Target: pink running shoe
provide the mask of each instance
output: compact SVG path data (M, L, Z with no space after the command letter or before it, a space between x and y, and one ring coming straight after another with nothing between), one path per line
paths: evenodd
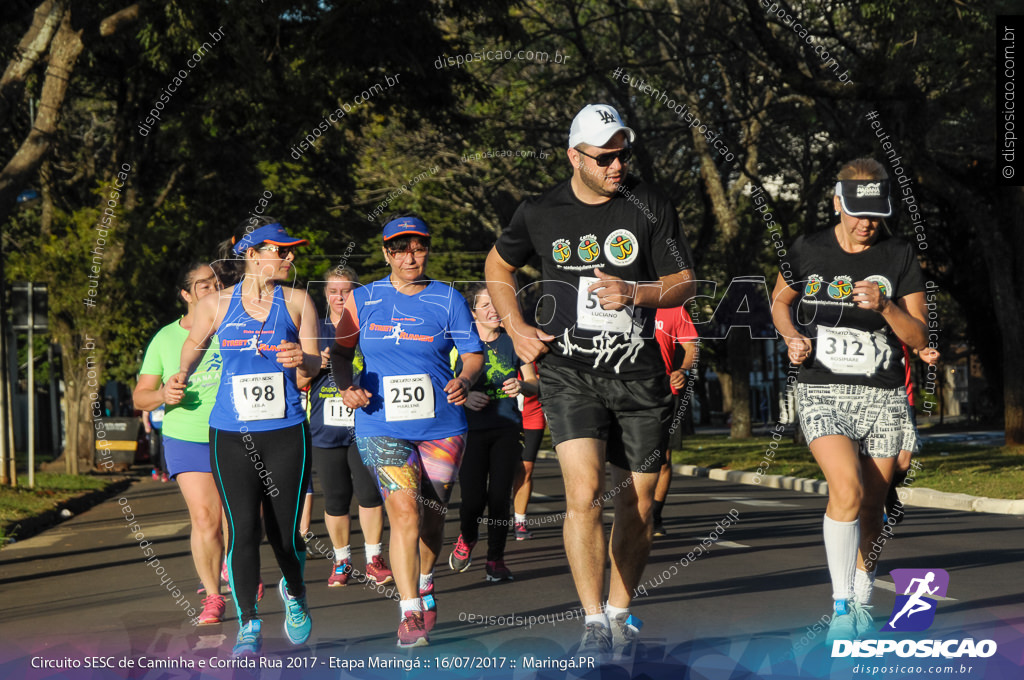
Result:
M209 625L221 623L225 610L225 598L218 594L207 596L202 600L203 608L198 618L198 625Z

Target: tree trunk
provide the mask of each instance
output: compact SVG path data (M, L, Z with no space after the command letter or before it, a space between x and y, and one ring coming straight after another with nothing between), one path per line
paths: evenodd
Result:
M67 93L73 68L83 48L82 30L75 30L71 24L70 12L64 12L59 28L51 43L49 58L41 93L39 108L32 129L12 158L0 172L0 222L5 221L23 186L38 170L52 143L53 136L57 129L60 115Z
M752 436L751 408L750 397L750 373L752 365L752 342L746 328L735 328L730 331L727 341L731 384L732 419L730 435L731 439L744 439Z

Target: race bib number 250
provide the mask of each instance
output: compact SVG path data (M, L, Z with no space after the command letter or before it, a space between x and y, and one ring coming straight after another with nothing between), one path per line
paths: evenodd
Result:
M388 376L383 379L385 410L385 417L388 422L434 418L434 393L429 374L416 374L400 376Z

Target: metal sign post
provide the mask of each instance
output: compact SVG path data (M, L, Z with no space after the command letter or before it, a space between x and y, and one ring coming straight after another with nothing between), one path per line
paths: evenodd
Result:
M11 288L14 293L15 330L26 330L28 337L28 357L27 366L28 404L27 413L28 485L31 490L34 486L36 418L35 414L36 404L34 369L35 358L34 351L34 331L47 331L47 291L44 285L30 283L16 284ZM25 293L24 309L21 304L21 293ZM22 313L26 314L23 321Z

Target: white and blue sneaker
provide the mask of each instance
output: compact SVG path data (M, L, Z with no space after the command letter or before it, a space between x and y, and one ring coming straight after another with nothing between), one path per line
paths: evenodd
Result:
M279 593L285 605L285 619L284 628L286 636L293 644L298 645L304 643L309 637L312 625L305 594L299 597L293 597L287 591L283 576L279 583Z
M855 605L848 600L834 600L834 612L832 616L826 638L826 643L831 644L836 640L853 640L857 639L857 619L854 613Z
M872 605L862 605L858 603L853 603L852 609L852 613L855 619L857 634L858 637L864 637L866 633L875 631L873 619L870 612Z
M246 655L255 655L259 654L262 642L261 627L261 619L252 619L243 625L239 631L232 653L234 657Z

